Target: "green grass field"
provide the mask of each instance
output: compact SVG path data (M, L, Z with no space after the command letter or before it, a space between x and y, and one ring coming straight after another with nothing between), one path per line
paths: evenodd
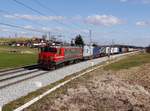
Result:
M35 64L37 63L38 51L37 49L34 49L22 47L16 47L4 46L0 46L0 69L4 69L11 68L19 67L28 65Z
M114 63L108 65L103 68L106 70L115 70L128 69L132 67L133 67L139 66L146 63L150 63L150 54L146 53L140 53L142 54L138 54L130 56L124 59L118 61Z

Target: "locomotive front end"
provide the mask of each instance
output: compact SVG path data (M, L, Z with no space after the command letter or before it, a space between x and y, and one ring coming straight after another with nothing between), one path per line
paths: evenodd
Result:
M57 52L57 49L52 47L43 47L42 49L41 47L41 52L39 54L38 63L40 68L49 69L55 66L55 62L54 59Z

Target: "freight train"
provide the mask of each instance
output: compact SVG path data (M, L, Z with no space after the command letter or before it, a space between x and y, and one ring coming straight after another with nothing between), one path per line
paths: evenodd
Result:
M136 49L127 47L107 46L96 46L86 45L82 47L68 46L46 46L41 48L41 52L39 54L38 63L40 68L49 69L54 68L54 69L60 66L67 65L65 64L75 63L84 60L92 59L97 58L104 56L109 56L114 54L125 53L130 51L134 51Z

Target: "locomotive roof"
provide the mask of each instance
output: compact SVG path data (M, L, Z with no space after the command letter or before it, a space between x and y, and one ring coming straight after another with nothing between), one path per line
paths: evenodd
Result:
M61 48L81 48L83 47L71 46L46 46L44 47L48 47Z

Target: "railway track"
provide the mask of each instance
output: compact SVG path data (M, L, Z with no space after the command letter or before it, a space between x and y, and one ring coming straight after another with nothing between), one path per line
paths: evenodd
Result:
M41 75L47 74L47 73L51 71L47 71L38 69L38 66L36 65L32 65L34 66L27 66L23 68L18 68L10 70L0 72L0 89L2 89L15 84L31 79ZM62 67L58 67L57 69L61 68ZM65 67L69 66L67 65L65 66L63 67Z
M0 89L4 88L11 85L16 84L20 82L24 81L28 79L30 79L37 76L41 75L49 71L45 71L39 70L37 65L31 65L33 66L28 66L20 68L11 69L3 71L0 71Z
M27 69L29 70L33 69L38 68L38 65L36 64L32 65L30 65L16 68L12 68L4 70L0 70L0 75L4 73L14 72L17 71L15 72Z
M28 73L25 73L16 77L14 77L8 78L2 81L0 85L0 89L2 89L9 86L16 84L20 82L25 81L29 79L32 79L33 78L47 73L49 71L36 71L33 73L34 72L30 73L32 72Z
M36 77L39 76L46 74L51 71L47 71L38 69L27 70L25 69L18 69L14 71L13 69L13 71L3 72L3 74L0 73L0 89L2 89L15 84L28 80ZM58 70L60 68L59 66ZM64 67L66 67L65 65Z
M50 72L50 70L48 71L38 69L38 65L31 65L33 66L28 66L20 68L11 69L3 71L0 71L0 89L2 89L15 84L31 79L41 75L48 74L46 73ZM58 67L56 70L60 68L62 67ZM65 66L63 67L65 67L69 66L67 65ZM69 65L75 64L73 63Z
M2 89L15 84L31 79L36 77L39 76L46 74L51 71L47 71L38 69L38 66L36 65L32 65L34 66L27 66L23 68L18 68L10 70L1 71L0 74L0 89ZM58 69L61 67L56 68ZM66 67L65 65L64 67Z

